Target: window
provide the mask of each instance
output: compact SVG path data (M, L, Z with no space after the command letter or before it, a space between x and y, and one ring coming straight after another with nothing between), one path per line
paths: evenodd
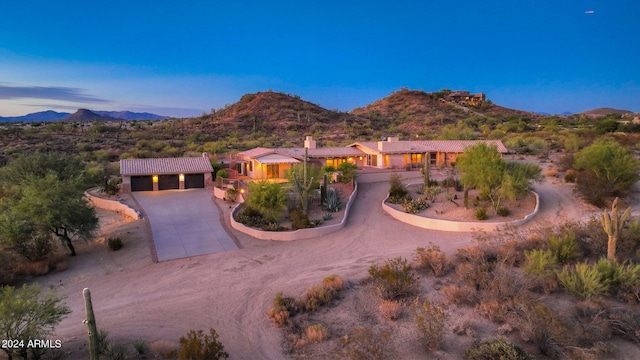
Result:
M417 153L419 154L411 154L410 163L412 168L417 168L422 166L423 162L423 154Z
M266 166L267 174L267 178L278 178L279 176L279 164L269 164Z

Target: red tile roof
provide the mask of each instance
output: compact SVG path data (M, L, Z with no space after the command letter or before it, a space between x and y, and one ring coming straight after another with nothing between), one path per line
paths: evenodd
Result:
M147 175L176 174L186 174L214 172L209 158L203 157L188 157L186 158L161 158L139 159L126 159L120 160L120 173L124 176Z

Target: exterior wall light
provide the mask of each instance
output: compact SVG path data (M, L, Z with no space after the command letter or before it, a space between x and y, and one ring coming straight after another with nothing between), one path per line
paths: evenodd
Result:
M152 179L154 183L158 183L158 175L153 175Z
M179 174L179 181L183 182L185 179L185 178L184 174Z

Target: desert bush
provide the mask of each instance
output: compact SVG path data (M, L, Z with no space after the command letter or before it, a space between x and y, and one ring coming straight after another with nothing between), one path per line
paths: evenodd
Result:
M474 327L474 322L471 316L467 315L462 318L454 325L452 330L454 334L461 336L466 336L474 338L476 337L476 331Z
M438 195L443 192L442 188L438 186L428 186L423 190L424 192L424 197L432 203L435 203L436 200Z
M108 360L126 360L127 356L127 352L126 347L123 346L118 344L110 344L106 349L104 353L104 357Z
M384 360L397 358L398 355L393 344L390 331L376 331L369 327L357 327L352 330L351 334L340 338L341 346L336 352L334 358L369 360Z
M565 182L570 183L575 183L577 177L577 173L576 171L572 169L568 169L565 173L564 180Z
M389 321L392 321L398 319L402 313L402 305L397 301L387 300L383 300L380 305L379 308L380 313L383 318Z
M235 220L238 222L251 227L255 227L260 228L271 223L266 219L264 218L260 212L249 206L245 206L243 210L235 216Z
M135 341L134 339L133 345L137 355L144 355L147 351L148 350L148 346L146 341L141 339L136 339Z
M525 251L525 261L524 268L529 274L539 276L545 276L543 275L553 274L553 270L557 265L556 257L554 255L550 250L535 249L530 251Z
M550 250L559 264L564 265L580 256L579 251L580 246L576 239L576 235L571 232L566 232L560 235L554 234L550 236L548 245Z
M234 188L228 188L225 193L224 201L232 202L232 203L236 202L238 194L239 194L239 190Z
M341 172L341 174L338 180L341 182L346 184L352 181L356 176L358 168L355 164L353 164L346 162L342 162L344 163L339 164L336 170Z
M475 289L465 286L462 287L457 285L448 285L442 288L443 293L448 300L457 305L474 305L478 303L479 299L479 294Z
M326 340L329 336L329 332L326 327L321 324L314 324L305 328L305 335L306 339L310 342L320 342Z
M455 272L458 279L468 286L476 290L480 290L488 288L492 280L492 273L495 268L498 258L497 254L494 249L486 246L475 246L467 248L458 249L456 256L460 262L456 267Z
M566 325L568 323L567 319L561 318L560 313L556 312L542 303L537 303L532 301L520 300L514 304L513 312L515 316L514 320L516 326L520 331L520 335L523 341L533 343L542 354L554 359L558 359L563 357L563 346L569 342L568 336L571 335Z
M445 253L441 251L439 247L435 245L428 248L417 247L415 257L417 264L417 268L424 269L438 277L446 275L451 269L451 262Z
M520 271L515 271L504 264L500 263L495 266L495 267L492 273L492 279L489 283L487 289L491 298L497 299L501 301L505 301L522 295L529 284L525 276Z
M302 302L306 311L316 311L319 307L331 305L332 302L337 295L336 291L330 289L321 285L315 285L306 289L302 296Z
M381 298L387 300L392 300L408 296L414 293L418 288L418 284L416 279L411 272L406 259L400 257L388 260L381 266L375 264L370 267L368 272Z
M47 355L48 355L47 359L50 360L67 360L68 358L67 353L61 349L53 349L48 351Z
M499 207L497 210L497 214L500 216L505 217L509 216L511 213L511 212L508 208L504 207Z
M298 209L293 209L289 214L292 223L291 226L293 230L311 228L312 226L311 222L309 218L302 210Z
M339 194L333 188L329 188L327 192L326 197L323 203L323 208L328 211L331 212L336 212L342 209L343 205L342 201L340 198Z
M394 173L390 175L389 182L390 187L389 191L389 195L388 202L396 204L402 204L406 198L410 198L405 187L402 183L401 179L401 175L397 174L398 173Z
M428 301L421 302L417 298L411 307L412 314L413 312L415 324L419 334L420 341L425 348L430 351L437 350L444 336L444 330L445 320L447 316L445 308L441 305L434 304Z
M109 331L105 329L98 329L97 336L96 336L98 351L101 354L105 354L107 350L109 347L110 343L108 339Z
M328 212L323 215L323 220L326 221L330 220L334 217L333 216L330 212Z
M598 271L597 266L591 266L585 263L577 263L573 268L566 266L560 271L556 272L557 277L561 285L569 292L583 299L586 299L608 292L608 285L602 281L601 275Z
M465 351L465 360L528 360L533 359L533 357L517 346L509 342L503 338L494 338L475 342L472 346Z
M323 281L322 286L332 291L340 291L344 289L345 283L344 285L344 281L340 276L333 274L324 278Z
M150 343L149 346L150 353L157 357L171 358L175 358L177 355L176 345L172 342L167 340L155 340Z
M554 167L550 167L545 173L545 176L550 177L557 177L558 171L558 169Z
M228 353L224 351L224 346L218 339L218 333L212 328L209 329L209 334L206 334L201 330L196 331L190 330L186 337L181 337L179 341L181 346L177 357L181 360L208 360L225 359L229 357Z
M261 226L260 225L260 229L264 231L285 231L289 229L283 226L278 223L273 222L269 222L265 224Z
M268 310L267 314L278 327L282 327L288 324L291 313L295 314L296 308L295 300L293 298L285 297L282 292L278 292L272 302L272 307Z
M640 303L640 264L627 263L621 266L619 275L620 277L620 283L615 292L615 296L619 299L631 303Z
M428 204L425 199L421 198L413 200L408 200L402 203L403 210L407 213L412 214L418 213L420 211L428 208Z
M121 239L118 237L114 238L108 238L107 242L108 244L109 249L112 251L116 251L122 248L123 247L123 243Z
M489 219L488 218L488 216L486 207L480 207L482 208L478 208L475 212L475 215L476 219L481 221Z

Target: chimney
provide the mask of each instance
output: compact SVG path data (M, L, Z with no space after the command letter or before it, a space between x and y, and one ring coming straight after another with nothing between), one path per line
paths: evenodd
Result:
M315 149L316 147L316 141L312 139L312 136L306 136L304 142L304 147L308 149Z

